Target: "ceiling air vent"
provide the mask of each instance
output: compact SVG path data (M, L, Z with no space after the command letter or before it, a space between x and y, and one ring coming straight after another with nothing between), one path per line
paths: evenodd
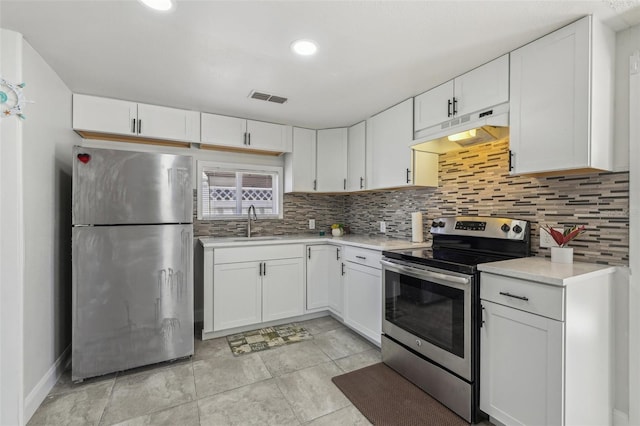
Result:
M253 99L255 99L272 102L276 103L281 104L285 103L288 99L280 96L272 95L266 93L258 92L254 90L250 93L249 97Z

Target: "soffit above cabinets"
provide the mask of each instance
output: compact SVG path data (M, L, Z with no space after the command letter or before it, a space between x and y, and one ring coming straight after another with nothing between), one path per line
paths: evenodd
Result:
M280 123L316 129L349 126L407 98L414 96L588 14L595 14L619 30L640 21L640 3L633 1L395 1L344 2L310 1L179 1L170 13L153 12L137 1L56 1L2 0L0 27L20 32L73 92ZM296 57L289 48L291 41L309 37L318 43L318 53L312 57ZM287 103L258 102L247 96L254 89L288 98Z

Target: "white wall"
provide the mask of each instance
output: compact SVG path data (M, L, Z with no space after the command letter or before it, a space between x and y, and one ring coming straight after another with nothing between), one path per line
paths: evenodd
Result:
M636 273L631 275L629 290L629 333L630 337L629 344L629 425L640 425L640 273L640 140L640 47L634 54L631 61L635 66L630 77L630 115L634 118L630 122L630 161L631 165L630 176L630 269Z
M22 214L21 143L22 122L14 117L9 118L0 118L0 425L22 424L23 415L23 336L22 332L23 284L23 227ZM18 83L22 82L22 36L14 32L0 29L0 75L8 81Z
M29 418L44 399L59 377L68 356L65 352L71 343L71 191L72 187L71 148L81 140L71 129L71 92L53 70L28 43L23 43L23 78L26 83L25 97L32 102L25 109L26 119L23 124L22 148L23 216L24 225L24 311L23 322L24 344L24 381L25 419Z

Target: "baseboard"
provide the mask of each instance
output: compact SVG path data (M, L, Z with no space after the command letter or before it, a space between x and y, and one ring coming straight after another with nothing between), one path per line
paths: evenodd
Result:
M629 426L629 418L628 414L614 408L613 413L613 426Z
M35 412L55 385L70 362L71 345L69 345L27 396L24 402L24 415L25 425L29 421Z

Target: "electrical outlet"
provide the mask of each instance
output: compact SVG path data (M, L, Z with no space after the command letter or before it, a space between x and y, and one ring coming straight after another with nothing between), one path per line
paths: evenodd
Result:
M315 219L309 219L309 229L315 229L316 225L315 224Z
M386 223L384 221L380 221L380 232L382 233L386 233Z
M549 233L544 230L545 229L540 228L540 247L543 248L554 247L558 247L558 245L554 240ZM560 228L556 226L554 229Z

